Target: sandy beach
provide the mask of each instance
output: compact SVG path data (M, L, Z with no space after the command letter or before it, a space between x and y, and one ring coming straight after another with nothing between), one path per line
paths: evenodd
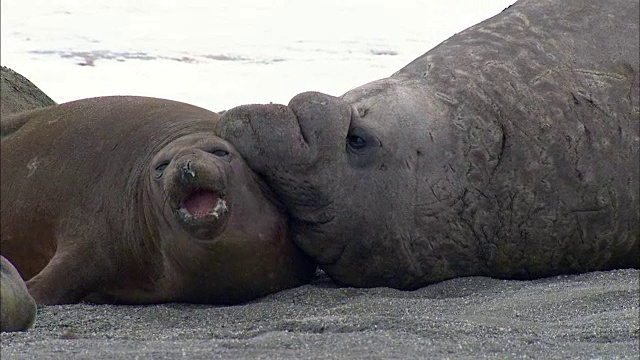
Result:
M639 355L639 270L618 270L527 281L509 281L478 277L453 279L414 291L402 291L386 288L361 289L337 287L321 272L311 284L278 293L244 305L223 307L185 304L165 304L149 306L72 305L40 307L35 326L25 333L2 333L2 359L209 359L213 358L268 359L363 359L401 358L408 359L430 358L473 359L484 358L591 359L637 359Z

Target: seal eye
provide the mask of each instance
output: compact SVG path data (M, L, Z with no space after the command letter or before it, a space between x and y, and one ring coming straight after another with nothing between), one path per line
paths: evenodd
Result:
M169 165L169 161L164 161L155 167L155 174L156 178L160 178L163 174L165 170L168 166Z
M349 147L356 150L364 148L366 145L366 140L363 138L357 135L352 135L348 136L348 141Z
M372 164L379 158L380 150L382 146L381 142L374 132L365 127L359 126L354 126L349 131L346 138L346 151L348 155L349 162L352 166L362 168Z
M372 141L372 136L367 133L363 128L359 127L353 127L347 135L347 143L348 147L351 152L359 153L369 146Z
M210 153L218 157L225 157L229 155L229 153L225 150L219 149L217 149L210 152Z
M207 151L207 152L226 162L230 162L230 155L228 151L223 149L217 148Z

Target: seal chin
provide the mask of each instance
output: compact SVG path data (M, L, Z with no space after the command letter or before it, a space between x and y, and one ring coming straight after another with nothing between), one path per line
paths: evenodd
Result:
M215 191L206 189L198 189L186 194L182 200L177 210L177 216L183 227L196 237L203 239L211 239L216 237L224 228L229 212L228 204L223 195Z

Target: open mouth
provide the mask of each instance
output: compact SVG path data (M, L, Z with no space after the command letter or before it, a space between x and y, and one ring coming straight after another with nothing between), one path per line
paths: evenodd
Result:
M202 220L212 220L220 218L225 213L229 210L226 201L221 197L219 193L209 190L196 190L185 197L182 202L179 212L183 219L187 221Z

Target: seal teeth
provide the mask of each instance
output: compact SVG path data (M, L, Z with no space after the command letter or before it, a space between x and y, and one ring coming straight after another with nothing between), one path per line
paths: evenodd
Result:
M228 208L225 200L218 198L215 205L208 214L215 216L213 217L219 218L220 215L225 212L228 211Z
M222 214L228 211L228 207L225 200L221 198L217 198L215 204L206 214L208 216L212 216L219 219ZM179 210L179 214L181 218L188 221L204 217L192 213L188 208L183 206Z
M186 209L185 208L181 208L179 211L180 214L184 219L188 220L193 219L193 215Z

